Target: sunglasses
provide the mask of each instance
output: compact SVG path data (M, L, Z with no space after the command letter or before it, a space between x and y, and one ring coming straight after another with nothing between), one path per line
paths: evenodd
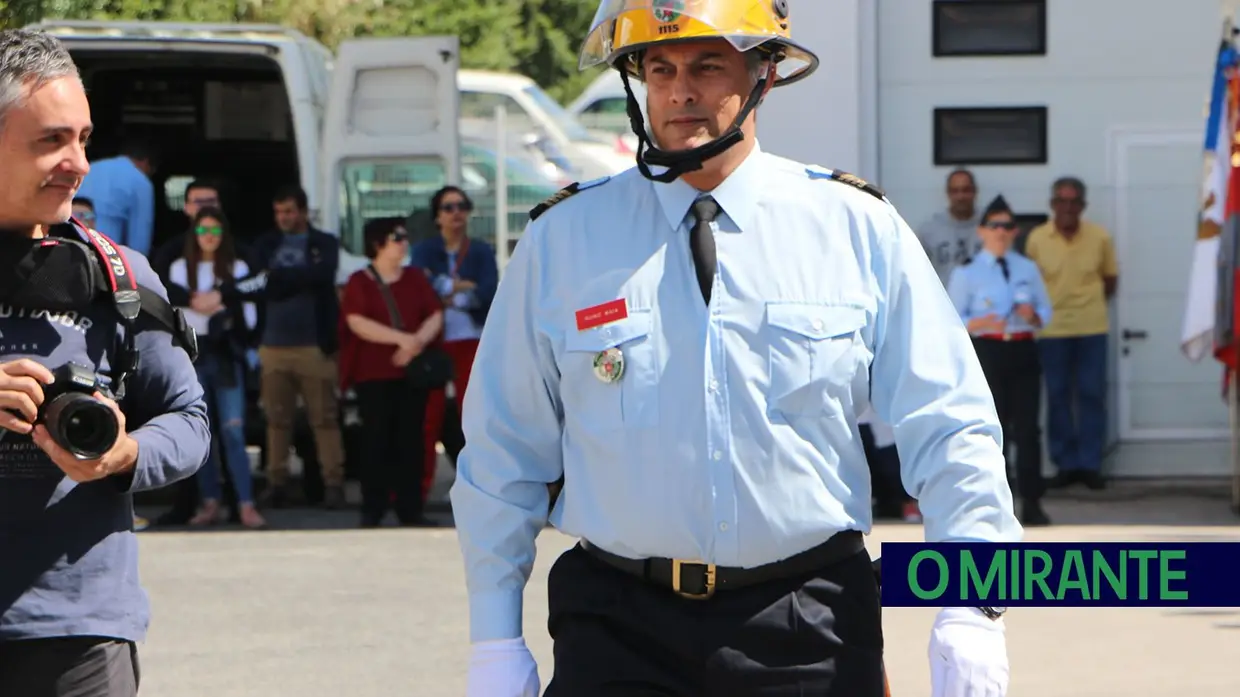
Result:
M389 235L389 240L398 243L404 243L408 241L410 236L405 232L396 232Z
M1083 206L1084 202L1082 198L1061 198L1057 197L1052 199L1051 203L1056 206L1075 207Z
M83 211L74 215L84 221L92 221L96 219L96 214L92 212Z
M986 222L985 227L992 229L999 229L1007 231L1012 231L1017 229L1017 225L1015 222L1005 221Z
M464 212L469 212L472 208L471 204L464 202L443 203L440 207L440 211L451 213L459 211Z
M200 226L196 227L195 231L198 236L210 235L215 236L221 236L223 233L223 227L218 225L216 226Z
M194 198L189 200L189 203L201 207L218 207L219 203L219 198Z

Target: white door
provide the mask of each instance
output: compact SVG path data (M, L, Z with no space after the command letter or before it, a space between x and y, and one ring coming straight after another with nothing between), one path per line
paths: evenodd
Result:
M1222 365L1210 358L1192 364L1180 351L1180 332L1186 297L1203 172L1202 132L1198 129L1152 130L1118 130L1110 136L1112 177L1115 187L1115 238L1120 269L1112 354L1118 361L1117 413L1120 439L1127 441L1197 441L1229 438L1229 413L1221 394ZM1189 463L1168 462L1165 467L1169 473Z
M404 217L428 211L430 197L441 185L460 183L457 72L459 68L459 44L456 36L434 36L430 37L350 40L339 45L334 64L323 130L321 175L322 219L327 229L335 228L349 254L341 258L342 277L364 264L362 254L362 229L367 220L380 217ZM410 230L414 237L432 232L424 229ZM416 215L416 219L430 222L428 215Z

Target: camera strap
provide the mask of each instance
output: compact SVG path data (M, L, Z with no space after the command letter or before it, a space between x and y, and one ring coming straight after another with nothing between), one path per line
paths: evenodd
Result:
M102 270L102 291L110 294L125 330L118 339L111 360L112 390L118 400L123 398L126 379L138 369L139 354L136 348L135 338L141 319L146 316L161 329L170 333L174 344L186 351L192 361L196 361L198 354L197 339L193 329L189 326L180 308L174 307L157 292L137 283L127 260L117 245L101 233L82 224L74 218L73 225L95 251Z

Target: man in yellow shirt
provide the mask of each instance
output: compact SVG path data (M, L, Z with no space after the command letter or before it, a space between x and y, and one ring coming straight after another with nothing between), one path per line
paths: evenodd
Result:
M1039 347L1047 393L1049 453L1059 472L1050 485L1063 487L1080 481L1093 490L1104 488L1101 466L1106 430L1107 339L1109 334L1108 301L1117 288L1118 266L1111 234L1101 226L1082 219L1086 203L1086 186L1078 179L1065 176L1052 185L1052 220L1030 231L1025 254L1037 263L1044 278L1053 309L1051 322L1040 332Z

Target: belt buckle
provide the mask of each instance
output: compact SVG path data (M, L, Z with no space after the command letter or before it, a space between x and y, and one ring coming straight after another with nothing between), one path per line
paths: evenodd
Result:
M693 561L685 561L677 559L672 559L672 590L678 595L686 599L705 600L713 596L716 589L716 565ZM704 573L704 579L705 593L692 593L681 590L681 571L684 564L706 567Z

